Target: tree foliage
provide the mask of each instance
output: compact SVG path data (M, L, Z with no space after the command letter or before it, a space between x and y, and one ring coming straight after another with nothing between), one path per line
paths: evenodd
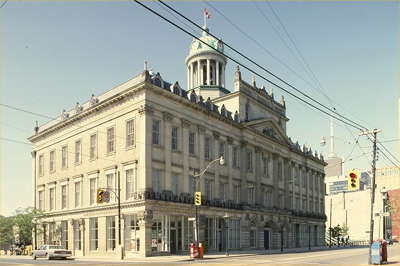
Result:
M15 241L13 228L14 224L14 217L8 217L0 216L0 229L1 227L0 235L1 233L0 238L1 248L4 249L8 249L12 243L16 242Z

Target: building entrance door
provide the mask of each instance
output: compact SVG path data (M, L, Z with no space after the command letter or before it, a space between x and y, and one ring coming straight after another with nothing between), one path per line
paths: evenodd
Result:
M265 229L264 232L264 248L266 249L270 249L270 245L269 241L270 243L269 238L270 240L269 234L270 236L269 231L269 229Z
M176 254L177 242L177 234L176 229L170 229L170 250L171 254Z

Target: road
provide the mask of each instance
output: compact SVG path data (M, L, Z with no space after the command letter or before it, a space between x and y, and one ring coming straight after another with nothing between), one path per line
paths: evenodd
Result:
M11 256L4 256L0 258L0 265L93 265L185 265L196 265L200 264L219 265L367 265L368 259L368 248L365 246L345 248L328 250L312 251L307 251L279 254L232 254L228 257L221 254L217 255L206 255L204 259L194 261L189 259L189 256L178 255L170 256L142 258L121 260L109 259L84 258L80 258L64 260L54 260L48 261L44 259L33 260L29 257ZM389 265L400 265L399 253L399 244L388 247L388 257Z

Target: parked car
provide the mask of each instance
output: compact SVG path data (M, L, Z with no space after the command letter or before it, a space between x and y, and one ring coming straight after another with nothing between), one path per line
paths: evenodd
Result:
M393 240L389 238L388 238L385 240L388 245L393 245Z
M37 250L32 251L31 255L34 260L37 258L41 257L45 258L49 260L53 258L58 258L65 259L72 256L72 252L68 250L66 250L63 246L59 245L43 245Z

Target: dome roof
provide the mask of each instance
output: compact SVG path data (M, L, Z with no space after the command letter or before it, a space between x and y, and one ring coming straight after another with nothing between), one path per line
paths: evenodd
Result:
M197 53L203 51L215 51L215 50L211 48L212 47L214 48L223 53L224 51L224 47L222 41L215 38L209 35L209 30L207 26L203 26L202 36L199 39L201 40L194 39L192 42L190 46L190 54ZM212 46L210 47L208 46L208 45Z

